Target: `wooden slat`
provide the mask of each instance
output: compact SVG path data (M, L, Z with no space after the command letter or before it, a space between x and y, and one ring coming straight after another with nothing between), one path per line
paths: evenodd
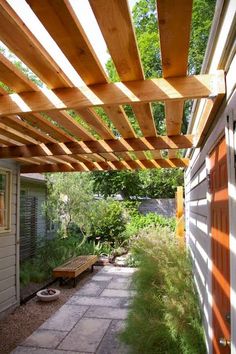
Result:
M153 158L154 159L158 159L162 158L161 151L159 150L153 150L152 152L151 150L151 154Z
M135 151L134 153L138 160L143 160L147 159L147 158L144 152L142 151Z
M104 109L105 112L111 120L116 128L120 133L123 138L131 138L136 137L136 135L130 122L129 121L128 117L127 117L123 108L118 106L116 107L107 105ZM125 117L125 119L122 118Z
M52 1L48 0L42 1L27 0L27 1L35 13L58 45L70 61L80 76L87 85L102 83L107 83L108 79L82 27L71 6L68 1ZM120 114L117 114L117 107L110 107L109 112L109 117L118 129L121 127L121 136L124 131L122 128L123 126L127 127L126 134L124 137L134 137L131 126L129 126L129 121L121 107L118 109ZM100 135L102 127L103 133L102 138L111 138L107 136L109 133L103 124L97 131L97 125L95 119L98 117L94 116L92 126L98 133ZM91 123L91 113L87 112L80 113L82 118L89 124Z
M168 158L170 159L178 157L177 156L177 151L179 150L168 150Z
M127 0L90 0L90 4L96 17L106 43L110 54L115 65L121 81L131 81L144 79L144 75L139 54L131 17ZM148 103L134 106L133 110L137 119L144 136L156 136L156 129L150 105ZM114 32L116 36L114 41Z
M22 144L38 144L39 142L29 135L27 134L26 136L25 134L20 132L19 130L11 128L12 127L5 125L7 124L0 123L0 134L2 134L4 136L14 140ZM16 126L15 128L17 128Z
M33 138L39 142L46 143L53 142L57 142L57 141L46 134L42 132L41 132L28 124L24 122L16 116L12 116L8 117L0 117L0 123L2 123L9 127L10 127L27 136L29 136Z
M29 80L28 80L26 76L22 74L20 70L15 67L11 62L4 57L5 56L0 55L0 79L10 87L14 89L18 93L25 91L39 91L39 88ZM92 136L78 123L66 112L62 112L54 113L53 111L54 120L60 124L79 139L90 140L92 139Z
M191 25L192 7L192 0L178 0L173 2L172 0L165 0L163 1L157 1L158 19L161 49L162 67L163 77L167 78L187 75L189 45ZM183 102L177 102L167 103L165 105L166 126L168 135L175 135L180 134L183 114Z
M181 133L182 121L183 116L184 112L183 113L184 106L184 102L182 101L175 101L173 102L169 102L165 103L165 111L166 129L166 133L169 135L177 135Z
M114 138L114 135L113 134L103 121L98 114L91 109L80 109L82 110L77 110L78 115L88 124L89 124L91 128L95 130L100 136L101 138L106 139L110 139Z
M11 50L43 81L51 88L70 86L74 86L72 84L53 59L29 30L6 1L0 1L0 21L1 25L0 38L6 45Z
M42 23L68 59L72 65L80 75L83 80L86 78L86 84L90 85L97 83L102 83L106 82L106 75L93 49L86 36L82 27L69 2L64 0L58 1L54 1L46 0L42 1L34 0L26 0Z
M0 86L0 96L5 95L8 93Z
M189 165L189 160L185 158L179 159L166 160L162 159L158 160L154 160L132 161L126 162L127 167L120 161L115 161L110 164L103 162L96 165L92 163L84 163L88 170L99 170L98 166L103 167L103 169L112 170L114 169L113 166L119 170L127 169L128 164L129 164L130 169L135 169L158 168L185 168ZM77 163L70 166L66 164L54 164L56 165L47 164L35 166L36 165L21 166L21 173L30 173L35 172L39 173L48 172L76 172L76 171L80 172L85 171L81 163ZM137 163L141 161L141 164Z
M92 153L117 152L138 151L155 150L177 148L188 148L193 146L193 136L187 135L181 135L179 136L170 136L172 137L163 136L148 138L145 141L141 138L124 139L100 141L87 141L86 144L83 142L70 142L62 144L58 143L53 143L41 145L26 145L19 147L5 147L0 150L0 158L33 157L48 156L48 149L51 153L51 155L80 154L84 154L88 155ZM69 153L65 152L69 149ZM149 145L147 148L147 141Z
M48 134L53 138L62 142L70 141L74 141L74 139L70 135L66 133L61 129L56 126L48 120L41 115L37 113L33 113L35 114L21 114L21 118L30 124L34 127L39 129L44 132Z
M86 131L86 129L82 127L82 125L76 122L75 119L70 116L67 112L63 111L59 112L60 111L47 111L48 115L55 121L60 125L66 129L70 133L77 138L85 141L88 140L92 140L94 139L92 135Z
M156 79L140 81L132 81L118 85L113 83L107 84L93 85L92 90L100 101L98 105L98 100L94 101L93 98L88 98L77 88L65 88L53 90L61 102L56 104L47 99L43 92L26 92L19 94L28 107L23 108L14 101L15 97L11 95L5 95L0 97L0 116L16 114L31 112L43 112L77 108L87 108L93 106L103 106L127 104L136 102L163 101L209 97L210 94L215 96L225 93L224 71L219 71L215 74L199 75L166 79Z
M15 66L0 53L0 81L7 85L10 88L19 93L21 92L28 91L37 91L39 90L36 84L35 84L31 81Z

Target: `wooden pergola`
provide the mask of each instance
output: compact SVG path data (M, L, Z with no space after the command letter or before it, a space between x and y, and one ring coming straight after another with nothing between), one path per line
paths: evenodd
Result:
M95 16L120 79L118 83L111 83L73 9L68 0L26 0L35 14L83 81L83 86L75 86L53 58L16 13L6 0L0 0L0 40L29 67L46 86L41 88L31 81L15 66L4 55L0 54L0 80L11 89L12 94L0 88L0 158L17 160L21 165L21 173L40 172L54 172L159 168L184 167L188 166L188 159L178 157L178 150L199 146L202 142L212 118L222 100L225 93L224 72L220 71L207 75L187 76L189 43L191 24L192 0L158 0L157 9L160 38L163 78L145 79L129 8L127 0L89 0L93 12ZM196 136L181 134L184 101L189 99L205 99L205 104ZM164 102L165 110L166 136L160 135L154 121L151 102ZM143 135L137 136L124 110L124 105L130 105ZM117 138L95 109L98 107L102 108L119 134ZM79 124L70 113L72 109L86 124ZM168 156L163 155L161 150L168 151Z

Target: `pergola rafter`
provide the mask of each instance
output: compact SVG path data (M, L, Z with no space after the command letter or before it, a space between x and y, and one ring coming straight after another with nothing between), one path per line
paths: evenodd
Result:
M44 46L23 22L6 0L0 2L1 39L11 51L17 55L38 77L46 85L42 88L33 82L3 55L0 53L0 80L14 92L10 93L0 87L0 158L10 158L22 163L22 172L45 172L106 170L186 167L189 160L179 158L178 150L193 147L201 143L212 116L221 102L225 93L224 73L220 71L207 75L187 76L189 43L191 24L192 0L179 0L174 3L170 0L157 2L158 23L160 36L163 78L145 79L127 0L89 0L91 7L101 31L121 82L111 83L98 58L93 47L72 6L68 0L55 1L51 0L26 0L33 11L82 80L80 85L74 83L52 57ZM189 99L206 99L206 104L196 137L181 134L184 101ZM165 102L166 137L158 135L158 126L154 123L151 102ZM141 132L139 138L124 109L124 105L130 105ZM96 112L97 106L105 111L106 119ZM112 132L111 126L117 130Z

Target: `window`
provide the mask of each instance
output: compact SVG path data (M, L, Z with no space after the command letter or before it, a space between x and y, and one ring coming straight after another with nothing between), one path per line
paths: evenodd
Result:
M6 170L0 169L0 232L10 230L10 205L11 201L10 198L11 178L11 172Z

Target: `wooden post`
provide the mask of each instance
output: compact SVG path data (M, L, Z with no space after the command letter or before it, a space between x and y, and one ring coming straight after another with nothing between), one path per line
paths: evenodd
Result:
M177 187L176 198L176 236L181 238L182 240L184 236L184 215L183 208L184 210L183 199L183 188L184 187L181 186Z

